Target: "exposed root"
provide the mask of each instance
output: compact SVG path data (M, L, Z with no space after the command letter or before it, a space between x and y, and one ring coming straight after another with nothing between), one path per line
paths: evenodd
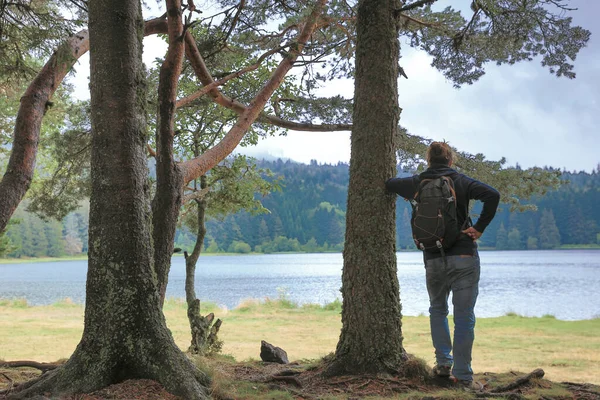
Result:
M137 367L124 364L118 365L97 355L90 356L87 352L77 351L66 364L43 374L37 378L18 385L13 385L10 391L5 391L9 399L23 399L49 393L53 396L62 397L82 393L91 393L128 378L128 371ZM169 357L165 354L156 354L161 360L150 360L146 358L143 362L142 369L138 368L136 373L140 374L163 385L167 391L183 398L193 400L204 400L209 398L207 387L210 383L210 378L196 367L180 352L173 352Z
M7 375L3 373L0 373L9 383L8 387L6 389L2 390L0 390L0 395L3 395L9 393L12 389L14 385L14 381Z
M39 394L45 393L51 391L48 389L52 388L56 379L56 372L62 368L58 368L33 379L14 386L12 391L8 393L8 397L7 398L12 400L29 398Z
M318 398L311 396L311 395L299 390L294 389L286 386L270 385L269 384L269 388L275 390L281 390L286 391L298 398L304 400L315 400Z
M510 383L505 385L499 386L489 391L493 393L498 393L507 392L517 388L518 387L528 383L534 378L542 379L545 373L542 369L541 369L537 369L524 376L517 379Z
M573 390L584 393L597 396L597 398L600 398L600 388L596 386L594 391L594 386L589 384L576 383L570 382L561 382L561 384L567 386L568 389Z
M291 384L297 387L302 387L302 385L298 379L292 376L273 376L269 379L272 381L279 381Z
M0 368L11 368L28 367L37 369L43 372L58 368L62 364L48 363L42 363L34 361L24 360L17 361L8 361L0 363Z

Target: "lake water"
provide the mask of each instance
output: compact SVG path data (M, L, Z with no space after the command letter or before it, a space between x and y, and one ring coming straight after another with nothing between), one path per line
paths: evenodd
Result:
M479 317L499 316L512 312L527 316L539 316L550 314L564 320L580 320L600 317L600 251L588 250L553 250L549 251L480 251L482 263L480 289L476 312ZM328 303L340 297L342 254L275 254L268 255L205 256L199 259L196 276L196 290L199 297L232 309L244 299L277 298L283 291L291 300L301 303ZM49 304L68 297L78 303L84 303L87 261L14 264L0 264L0 298L25 298L31 304ZM397 253L399 279L404 315L416 315L429 313L421 252ZM166 296L184 298L185 263L183 257L174 257Z

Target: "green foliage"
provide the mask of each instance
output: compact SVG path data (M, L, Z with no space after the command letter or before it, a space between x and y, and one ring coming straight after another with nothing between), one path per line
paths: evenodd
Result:
M473 83L485 73L484 68L485 63L493 62L499 65L508 64L540 58L542 66L547 67L551 73L569 78L575 78L572 63L580 49L585 46L590 37L590 32L580 27L572 26L572 18L568 16L569 1L542 0L531 2L516 0L477 0L472 2L472 14L466 18L451 7L438 11L429 6L414 9L406 12L411 18L401 18L401 33L410 37L412 46L423 50L433 57L432 66L443 72L444 76L457 86Z
M242 241L233 241L230 246L229 245L228 251L234 253L239 253L246 254L251 252L251 246L246 243Z
M0 257L2 257L6 254L12 251L13 249L10 238L6 235L5 236L5 232L1 232L0 235Z
M527 243L526 246L527 250L537 250L538 248L538 239L534 237L529 236L527 239Z
M18 248L13 244L10 237L6 233L6 229L0 232L0 258L1 258L12 252ZM15 225L21 222L17 219L14 219L9 222L8 226Z
M273 174L268 169L258 168L253 159L242 155L237 155L228 159L210 171L208 178L210 191L205 197L208 205L207 212L209 216L221 218L229 214L244 210L253 215L269 212L261 203L261 198L273 191L280 190L279 179L273 178Z
M323 306L323 309L329 311L337 311L341 312L342 304L341 300L337 298L332 302L328 303Z
M20 298L16 299L0 299L0 306L5 307L22 309L29 308L30 306L25 298Z
M227 217L220 221L207 221L207 229L212 239L226 249L233 240L242 240L251 245L255 252L290 251L289 239L297 239L302 252L342 251L343 245L343 233L345 229L345 216L348 165L343 164L333 165L306 165L279 161L263 162L259 164L282 177L283 190L266 196L262 202L271 213L254 216L241 212ZM517 249L531 248L536 240L539 249L553 248L565 243L595 243L600 224L600 210L593 205L600 203L600 192L594 188L600 187L600 174L595 171L591 174L581 173L577 174L563 173L561 182L571 181L549 191L543 196L532 196L529 208L540 207L540 212L528 211L518 212L502 206L480 240L480 245L501 250L509 249L508 234L512 230L512 240L510 248ZM415 250L410 231L410 203L403 201L397 201L397 249ZM579 236L569 236L569 242L561 241L562 232L578 232L570 225L573 220L568 217L574 207L579 209L588 218L580 220ZM545 221L549 211L558 216L555 224L558 234L553 240L553 247L549 247L547 236L551 230ZM336 242L327 236L335 233L329 226L333 223L337 224L335 231L342 234L342 239ZM477 218L481 206L477 203L472 211L473 219ZM584 242L577 242L577 237L581 237Z
M25 89L25 87L14 84L12 86L2 91L0 87L0 166L4 167L7 162L10 151L16 117L20 103L20 97Z
M55 258L67 255L73 256L87 252L87 233L88 225L87 204L83 203L77 212L72 213L61 221L51 220L44 220L30 212L26 211L28 203L24 203L17 210L4 236L10 241L10 248L2 256L19 258L24 257L51 257Z
M216 253L220 251L220 249L214 239L210 239L209 243L210 244L206 247L205 252L210 253Z
M296 252L300 251L300 245L297 239L289 239L284 236L277 236L274 240L267 242L263 243L260 245L262 252L266 253L287 252Z
M552 210L544 209L540 220L539 236L540 248L545 249L551 249L555 248L559 246L561 241L560 233L556 224Z
M264 205L271 212L253 215L244 210L218 219L213 218L207 221L208 234L205 239L206 251L212 253L228 251L234 241L246 243L255 252L283 252L296 251L313 253L318 252L339 251L343 250L343 239L337 243L329 240L323 218L338 224L337 231L344 232L348 166L344 164L333 165L303 164L264 161L257 164L257 169L269 169L281 179L282 190L271 193L261 199ZM514 229L518 230L520 238L517 242L514 231L513 248L531 248L535 238L539 249L585 246L593 248L600 233L600 210L596 205L600 203L600 174L595 170L592 174L582 173L564 173L562 179L570 181L542 197L536 196L531 201L540 211L510 212L508 208L502 207L479 241L481 246L503 250L508 249L508 233ZM59 240L64 247L63 255L78 255L87 253L87 217L88 203L82 202L77 210L62 220L62 235L58 234L58 228L50 228L51 221L46 222L27 212L21 207L4 237L9 238L13 249L6 255L12 257L28 257L34 254L33 236L43 234L47 245L41 256L50 256L52 241L60 236ZM397 250L415 250L410 234L410 205L403 201L397 201ZM176 247L187 248L193 247L196 237L193 231L183 225L176 233ZM574 207L579 209L586 218L570 219ZM478 214L478 207L474 207L472 214Z
M39 71L39 64L36 60L48 58L57 47L61 41L81 28L87 19L84 11L86 7L85 1L77 0L38 1L22 0L16 0L8 2L3 2L0 11L0 41L2 45L0 49L0 88L5 87L7 82L16 83L28 82Z
M496 239L495 248L498 250L504 250L508 248L508 235L503 223L501 223L501 224L497 231L496 235Z
M289 294L286 288L277 288L278 296L275 302L276 307L282 309L298 309L298 304L294 302L289 298ZM265 302L268 305L274 301L267 298Z
M516 228L512 228L508 233L507 238L507 249L512 250L517 250L522 249L523 245L522 244L520 231Z
M80 102L70 103L66 99L61 113L62 119L60 123L47 128L48 132L45 139L45 154L39 168L40 172L28 195L31 199L27 209L45 218L52 218L60 220L78 208L80 202L90 197L90 173L91 129L89 121L89 102Z

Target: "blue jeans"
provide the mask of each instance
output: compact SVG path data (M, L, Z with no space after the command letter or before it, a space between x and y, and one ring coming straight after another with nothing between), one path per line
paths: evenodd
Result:
M478 293L478 286L480 275L480 260L476 250L474 256L446 256L445 263L442 257L425 261L426 277L427 288L430 301L430 325L433 344L434 345L437 365L453 365L452 373L457 379L465 381L472 381L471 357L474 338L475 317L474 309ZM454 345L452 345L448 323L448 300L450 292L452 292L454 311Z

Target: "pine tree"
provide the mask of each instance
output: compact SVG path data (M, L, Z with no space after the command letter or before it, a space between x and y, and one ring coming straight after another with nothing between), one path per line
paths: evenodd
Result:
M561 238L560 233L557 226L555 222L554 215L551 209L544 209L540 220L539 233L539 247L542 249L552 249L560 246L561 242Z
M10 237L3 232L1 233L0 234L0 258L11 252L14 248L11 241Z
M507 249L507 240L508 242L507 232L505 228L503 223L501 223L500 226L497 231L496 238L496 247L495 245L496 250L503 250Z
M507 239L507 249L512 250L517 250L522 249L523 245L522 246L521 234L518 228L513 228L508 232Z
M45 236L48 244L46 251L46 255L50 257L59 257L65 255L65 242L62 235L62 225L60 222L53 220L46 222L44 229Z
M270 236L268 226L264 218L260 217L260 221L258 224L258 244L262 244L268 241L270 241Z

